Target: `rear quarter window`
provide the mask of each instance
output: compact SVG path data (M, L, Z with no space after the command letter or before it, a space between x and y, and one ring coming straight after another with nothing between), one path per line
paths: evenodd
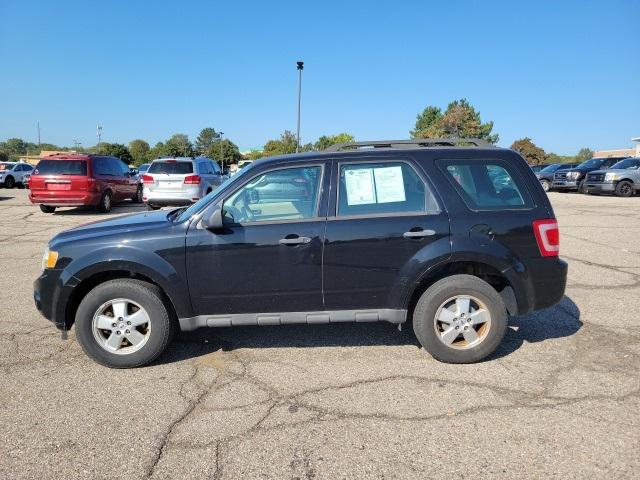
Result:
M534 207L533 202L525 183L515 167L502 160L494 159L481 159L467 160L441 159L436 161L438 165L449 181L470 209L477 210L528 209Z

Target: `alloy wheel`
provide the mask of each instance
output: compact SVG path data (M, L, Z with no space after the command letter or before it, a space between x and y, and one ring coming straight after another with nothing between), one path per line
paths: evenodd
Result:
M447 346L456 349L467 349L479 345L487 336L491 327L491 315L485 304L477 298L469 295L456 295L443 302L437 310L434 319L434 327L439 340Z
M150 336L151 330L151 324L149 316L144 308L131 300L123 298L118 298L106 302L99 307L93 316L92 325L92 330L94 338L101 347L111 353L125 355L136 352L146 344Z

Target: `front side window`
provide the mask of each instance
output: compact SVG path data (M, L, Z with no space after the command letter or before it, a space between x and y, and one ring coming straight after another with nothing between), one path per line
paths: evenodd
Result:
M454 187L462 197L467 205L472 209L530 208L532 204L526 190L521 184L511 167L504 162L497 160L439 160L438 164L444 170Z
M418 213L427 211L427 204L431 205L430 210L436 210L435 201L431 195L426 189L424 183L411 166L403 162L386 162L378 163L342 164L340 169L337 216L370 215L382 215L414 212Z
M317 165L307 167L279 169L258 175L224 201L223 205L224 223L240 223L293 220L317 217L318 201L323 168Z

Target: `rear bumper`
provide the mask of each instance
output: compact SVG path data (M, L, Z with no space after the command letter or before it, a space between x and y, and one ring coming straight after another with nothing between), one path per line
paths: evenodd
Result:
M78 192L77 194L73 193L70 195L61 196L59 191L47 191L45 190L39 191L29 190L29 199L32 204L40 204L50 206L89 206L98 205L100 198L100 192ZM67 194L70 192L64 192Z
M585 182L587 192L591 194L610 193L615 192L616 187L616 183L607 183Z
M555 257L542 258L527 262L531 283L531 298L529 304L532 311L549 307L560 302L564 296L567 282L568 264L559 258Z
M167 190L151 189L145 186L143 189L143 201L150 204L157 205L174 205L178 206L183 205L187 205L193 203L201 198L201 189L200 185L192 185L194 186L184 187L180 190Z

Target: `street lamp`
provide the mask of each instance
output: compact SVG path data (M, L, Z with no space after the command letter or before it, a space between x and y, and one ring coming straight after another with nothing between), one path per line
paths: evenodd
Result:
M300 121L301 99L301 91L302 71L304 67L304 61L297 61L297 69L299 74L298 83L298 97L297 120L297 134L296 153L300 152L299 151L300 141Z
M224 132L220 132L222 131L218 132L218 136L220 144L220 159L222 171L224 172L224 163L223 152L222 137L224 134Z
M101 153L101 136L103 127L101 125L97 125L97 129L98 145L98 153Z

